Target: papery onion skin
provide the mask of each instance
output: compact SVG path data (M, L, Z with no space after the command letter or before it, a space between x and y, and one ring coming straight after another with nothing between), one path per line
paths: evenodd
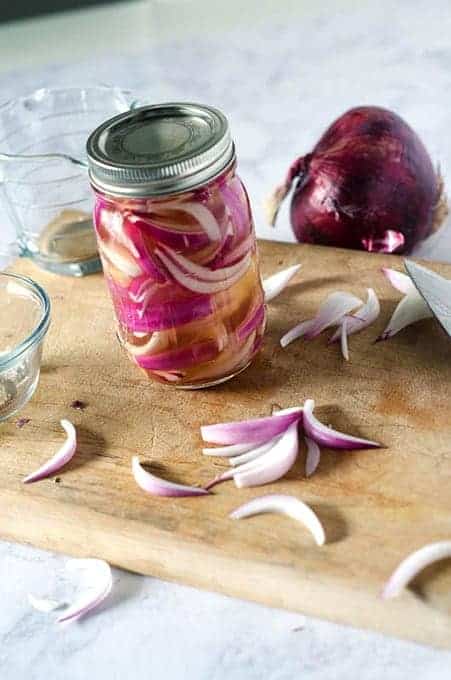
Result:
M297 240L301 242L382 252L409 253L416 244L431 234L440 223L447 212L441 178L434 168L427 151L417 134L400 116L386 109L374 106L360 106L347 111L329 127L311 152L293 163L284 184L276 190L274 213L295 179L296 183L291 202L291 224ZM399 232L399 238L387 239L387 231ZM394 250L388 250L388 241L392 241Z

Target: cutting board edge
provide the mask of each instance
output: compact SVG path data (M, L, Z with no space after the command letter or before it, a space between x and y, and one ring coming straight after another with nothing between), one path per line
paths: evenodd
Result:
M1 515L0 538L79 557L98 557L128 571L207 590L273 607L294 611L352 627L365 629L442 649L451 649L451 637L447 617L429 607L409 591L396 601L387 603L381 600L378 593L366 593L361 589L351 589L345 580L341 586L331 580L314 577L307 572L292 569L289 565L277 565L260 561L245 561L236 556L231 557L219 550L193 540L179 539L175 547L172 534L139 521L129 521L125 524L119 519L91 509L74 506L86 529L83 541L78 540L71 531L72 516L69 504L37 497L27 497L27 515L23 515L23 493L6 492L1 495L0 504ZM207 575L201 571L207 559L211 563ZM189 572L182 569L189 554ZM140 540L145 532L147 543ZM176 558L179 551L184 560ZM264 583L264 592L258 587Z

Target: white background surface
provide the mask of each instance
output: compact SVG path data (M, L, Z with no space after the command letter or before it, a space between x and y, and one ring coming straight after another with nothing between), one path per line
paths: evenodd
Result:
M294 157L309 150L328 122L354 104L378 104L397 110L419 132L450 186L451 163L449 93L451 89L451 11L448 1L355 2L334 0L313 8L298 2L191 2L187 0L168 0L158 3L127 4L0 27L0 102L40 87L105 83L134 88L151 103L166 100L198 100L219 106L228 114L237 146L241 174L250 190L259 236L292 239L285 209L282 213L277 232L264 225L261 202ZM400 680L415 675L423 680L451 677L451 654L247 603L116 571L116 588L107 606L86 620L61 630L48 617L28 609L26 593L51 594L54 589L63 591L64 558L25 547L0 542L0 677L8 680L81 679L92 676L100 680L166 678L253 680L319 679ZM451 261L451 239L447 227L420 248L423 254ZM6 222L0 223L0 251L10 236Z

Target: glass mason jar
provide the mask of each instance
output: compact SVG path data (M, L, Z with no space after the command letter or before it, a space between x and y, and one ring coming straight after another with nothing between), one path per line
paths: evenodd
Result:
M236 156L227 121L222 113L210 107L190 104L168 104L143 107L110 119L92 133L87 144L91 181L96 197L94 219L100 256L116 314L119 340L131 359L152 379L182 388L198 388L216 384L229 379L247 367L260 348L265 326L264 296L260 278L253 221L246 190L236 173Z

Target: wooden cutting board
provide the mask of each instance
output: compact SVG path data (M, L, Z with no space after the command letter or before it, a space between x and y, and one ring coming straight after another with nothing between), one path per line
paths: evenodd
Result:
M21 260L13 270L33 277L45 287L53 300L52 324L45 345L41 378L37 392L22 414L32 420L20 430L14 419L0 427L0 536L79 556L98 556L124 568L334 620L438 646L451 648L451 564L445 562L426 572L396 601L383 602L378 595L386 578L406 554L428 542L451 537L451 342L433 320L418 323L385 343L372 344L387 322L399 296L380 273L382 264L402 269L401 258L315 247L260 242L263 275L301 261L303 267L295 282L269 306L268 330L263 352L251 368L230 382L205 391L186 392L149 383L122 353L113 331L111 306L100 274L80 280L50 275ZM131 455L138 453L156 473L183 483L204 484L224 468L220 461L202 456L199 425L270 414L273 406L301 405L308 396L316 400L319 419L347 432L384 442L384 450L348 452L324 451L318 472L308 480L304 477L304 450L293 470L279 484L238 491L230 481L216 488L210 497L173 500L149 497L137 487L130 472ZM278 338L300 319L313 315L321 300L331 291L344 288L364 298L370 285L381 298L382 313L375 325L350 339L351 361L345 363L337 346L327 346L327 335L309 343L298 341L282 351ZM246 500L267 492L291 493L312 505L325 525L328 543L319 549L303 527L285 517L267 515L236 522L228 519L229 512ZM25 487L20 480L54 453L65 437L58 420L69 417L78 428L79 453L58 477ZM76 398L88 404L82 413L69 407ZM431 266L451 279L451 264Z

